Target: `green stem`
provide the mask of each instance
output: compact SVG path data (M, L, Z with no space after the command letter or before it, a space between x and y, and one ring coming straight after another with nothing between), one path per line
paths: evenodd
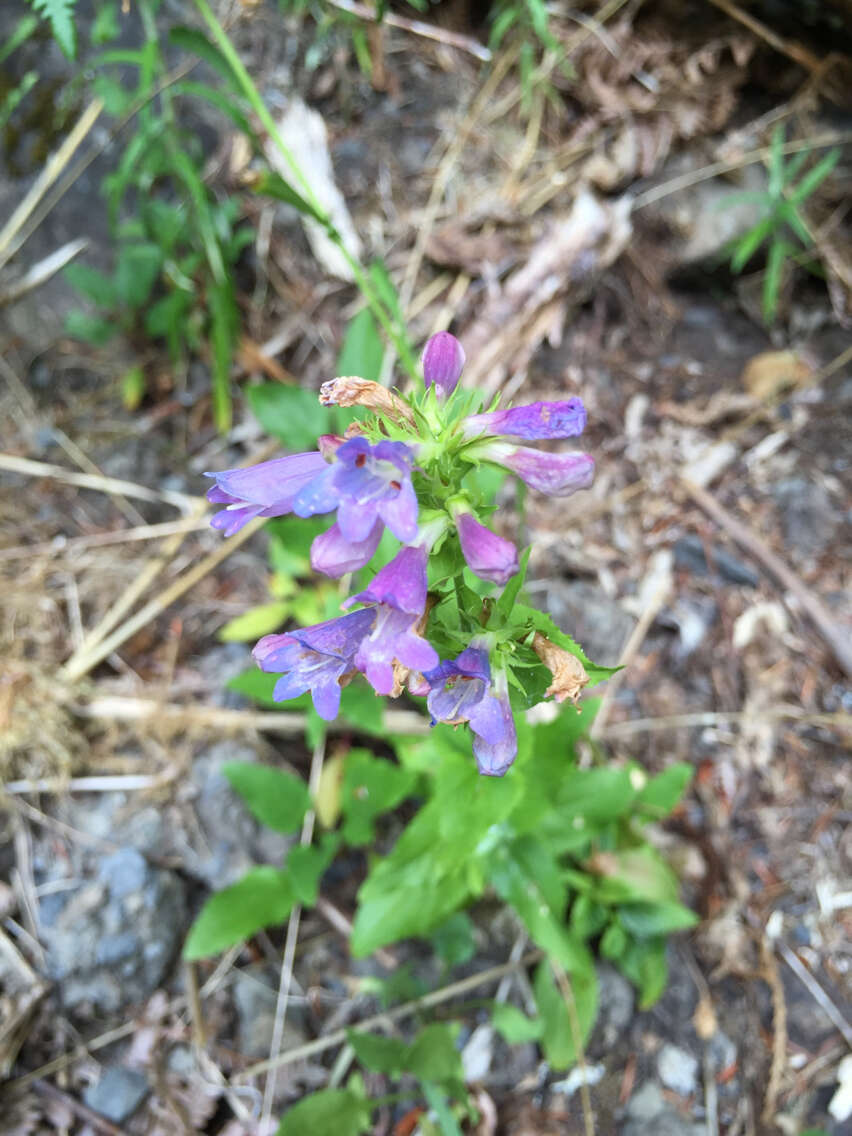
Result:
M311 185L277 127L254 82L228 37L206 0L193 0L217 45L230 66L249 104L284 158L302 194L322 221L330 238L340 250L352 271L356 282L374 315L392 342L406 370L412 378L418 377L418 368L406 338L396 326L361 265L346 247L335 230L330 218L318 200Z

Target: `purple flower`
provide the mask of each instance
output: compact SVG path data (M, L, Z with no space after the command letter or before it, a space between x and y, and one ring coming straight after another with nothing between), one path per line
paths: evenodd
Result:
M433 384L441 398L450 395L456 387L465 362L465 353L459 341L450 332L442 331L430 337L425 346L421 360L425 386L429 389Z
M360 645L355 661L379 694L390 694L394 687L394 661L413 671L430 670L438 665L440 659L434 649L420 633L427 597L427 547L405 547L376 575L369 587L347 602L360 602L375 604L376 618L373 628Z
M457 724L468 721L474 734L473 750L480 773L491 776L503 776L514 761L517 751L517 737L509 700L505 672L499 671L492 682L487 650L475 641L453 661L446 661L425 676L432 688L427 698L427 705L434 720Z
M226 506L211 519L212 527L223 531L225 536L233 535L255 516L273 517L292 512L297 493L326 471L328 465L320 452L311 452L292 455L259 464L248 468L227 470L219 473L206 473L205 476L215 478L216 484L207 492L207 501Z
M579 397L562 401L541 402L469 416L462 424L463 433L470 439L479 435L502 435L523 438L530 440L561 439L580 435L586 427L586 411Z
M414 539L417 533L418 502L410 479L414 455L410 447L401 442L383 441L373 445L359 435L342 443L336 451L336 460L297 494L292 509L297 515L305 517L337 510L337 522L343 536L350 541L359 542L367 539L377 520L382 520L398 539L405 542Z
M348 541L343 535L338 524L334 524L324 533L316 537L311 546L311 564L315 571L321 572L333 578L339 578L347 573L355 571L364 566L373 556L380 541L383 530L382 522L377 520L367 537L361 541Z
M379 604L375 609L365 609L375 613L375 623L370 632L362 641L355 657L355 665L363 671L376 692L383 695L392 694L394 687L394 662L398 663L412 671L421 672L432 670L439 662L439 657L433 646L417 631L422 619L387 604Z
M325 720L334 720L339 710L341 695L340 678L356 669L354 658L362 641L372 626L375 616L373 609L365 609L309 627L282 634L267 635L258 642L252 653L260 669L268 673L281 673L283 677L275 685L273 697L277 702L291 699L310 689L317 714Z
M552 453L531 448L494 442L477 450L477 458L504 466L534 489L553 496L567 496L578 490L590 488L594 478L595 464L592 456L584 453Z
M465 559L472 572L479 577L499 585L505 585L509 578L516 574L519 568L517 549L513 543L497 535L475 519L470 512L458 511L455 517L461 548Z

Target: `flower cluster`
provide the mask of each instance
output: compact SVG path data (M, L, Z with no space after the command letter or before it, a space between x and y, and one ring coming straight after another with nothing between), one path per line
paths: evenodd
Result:
M248 468L216 473L207 500L222 507L211 524L230 536L255 517L330 515L334 523L311 544L311 566L335 579L358 572L374 560L386 529L401 546L343 606L346 613L317 625L263 637L252 652L261 670L280 675L273 694L280 701L310 691L318 714L329 721L340 711L341 687L362 673L378 694L396 697L404 691L425 697L433 723L468 724L480 773L501 777L512 764L518 747L509 686L527 695L536 682L527 672L545 669L553 680L546 692L538 682L539 697L575 698L588 679L578 657L541 633L537 612L493 597L491 585L502 588L520 572L517 547L482 522L490 510L477 486L477 469L484 463L512 474L539 492L562 497L592 485L594 460L586 453L547 451L521 443L577 437L585 429L586 411L578 398L506 408L483 408L481 396L457 386L465 360L460 342L445 331L428 340L422 358L424 389L408 399L361 378L339 378L322 385L322 404L366 407L369 417L351 424L345 436L322 435L315 452L291 455Z

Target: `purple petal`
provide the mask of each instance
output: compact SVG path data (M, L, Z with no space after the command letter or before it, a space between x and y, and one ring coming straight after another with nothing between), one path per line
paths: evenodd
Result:
M457 514L456 521L462 552L467 563L473 573L479 577L503 586L519 569L517 550L513 543L499 536L480 523L468 512Z
M532 440L551 439L561 439L580 435L585 430L587 415L582 402L578 397L562 401L546 402L542 401L528 405L469 416L462 425L465 436L471 438L480 435L504 435Z
M391 694L394 684L394 671L392 663L385 660L376 660L371 658L366 660L364 670L365 676L377 694L386 696Z
M299 696L309 689L310 685L309 680L298 672L293 672L284 675L277 681L273 689L273 700L277 702L283 702Z
M400 473L407 474L414 465L414 454L410 446L404 443L396 441L382 441L373 446L374 457L380 461L387 461L395 465Z
M361 601L384 604L415 616L421 616L426 605L427 589L426 567L428 554L424 547L405 547L394 558L378 572L368 587L356 597Z
M240 506L232 505L222 510L211 518L211 527L222 532L224 536L228 537L234 534L255 517L262 514L263 510L261 506L251 505Z
M452 393L457 384L465 362L465 353L459 341L450 332L442 331L434 335L427 341L421 359L425 385L427 389L434 384L438 394L445 397Z
M216 486L209 492L222 491L233 501L242 501L267 508L274 507L284 512L290 512L293 499L302 487L327 468L327 464L320 452L307 452L276 459L243 469L226 470L220 473L208 473L204 475L215 478Z
M473 743L473 752L476 759L479 773L483 775L500 777L504 776L513 763L517 754L517 742L513 725L511 736L507 733L498 743L488 743L475 733Z
M301 488L294 498L292 510L297 516L308 517L333 511L339 504L339 495L334 484L335 466L328 466L316 477L306 485Z
M387 526L398 540L405 542L414 540L417 534L418 501L409 477L402 481L398 491L380 504L378 512Z
M337 680L318 683L312 690L312 698L315 709L320 718L330 721L336 718L339 712L341 697L341 688Z
M372 609L363 609L343 616L335 618L316 625L291 632L292 637L313 651L342 660L351 659L365 635L369 633L376 615Z
M280 673L289 669L296 664L302 652L302 646L290 633L266 635L256 644L252 651L252 655L260 669L268 673Z
M395 658L405 666L414 671L424 671L435 667L439 661L439 656L430 643L422 636L413 632L397 637Z
M348 541L343 535L338 524L334 524L324 533L316 537L311 546L311 564L315 571L321 572L333 578L338 578L347 573L355 571L364 566L373 556L381 538L383 527L377 520L366 539L359 541Z
M494 443L483 449L479 456L486 460L504 465L534 489L553 496L567 496L578 490L589 488L593 482L595 469L594 459L590 455L582 453L551 453L527 447L516 447L499 443Z
M344 499L340 501L337 517L337 523L345 539L355 543L367 540L374 527L378 523L381 530L381 522L377 515L379 511L374 502L359 504Z

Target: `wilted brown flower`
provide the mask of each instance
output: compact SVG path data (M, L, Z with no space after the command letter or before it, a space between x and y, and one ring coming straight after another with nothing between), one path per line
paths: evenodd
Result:
M588 675L579 659L568 651L558 646L541 633L536 631L532 644L534 650L553 676L553 681L545 693L554 696L558 703L569 699L576 704L580 693L590 680Z
M414 427L415 421L414 416L409 406L401 399L379 383L353 376L336 378L323 383L320 389L319 400L323 406L338 405L342 407L361 405L386 416L398 423L405 423Z

